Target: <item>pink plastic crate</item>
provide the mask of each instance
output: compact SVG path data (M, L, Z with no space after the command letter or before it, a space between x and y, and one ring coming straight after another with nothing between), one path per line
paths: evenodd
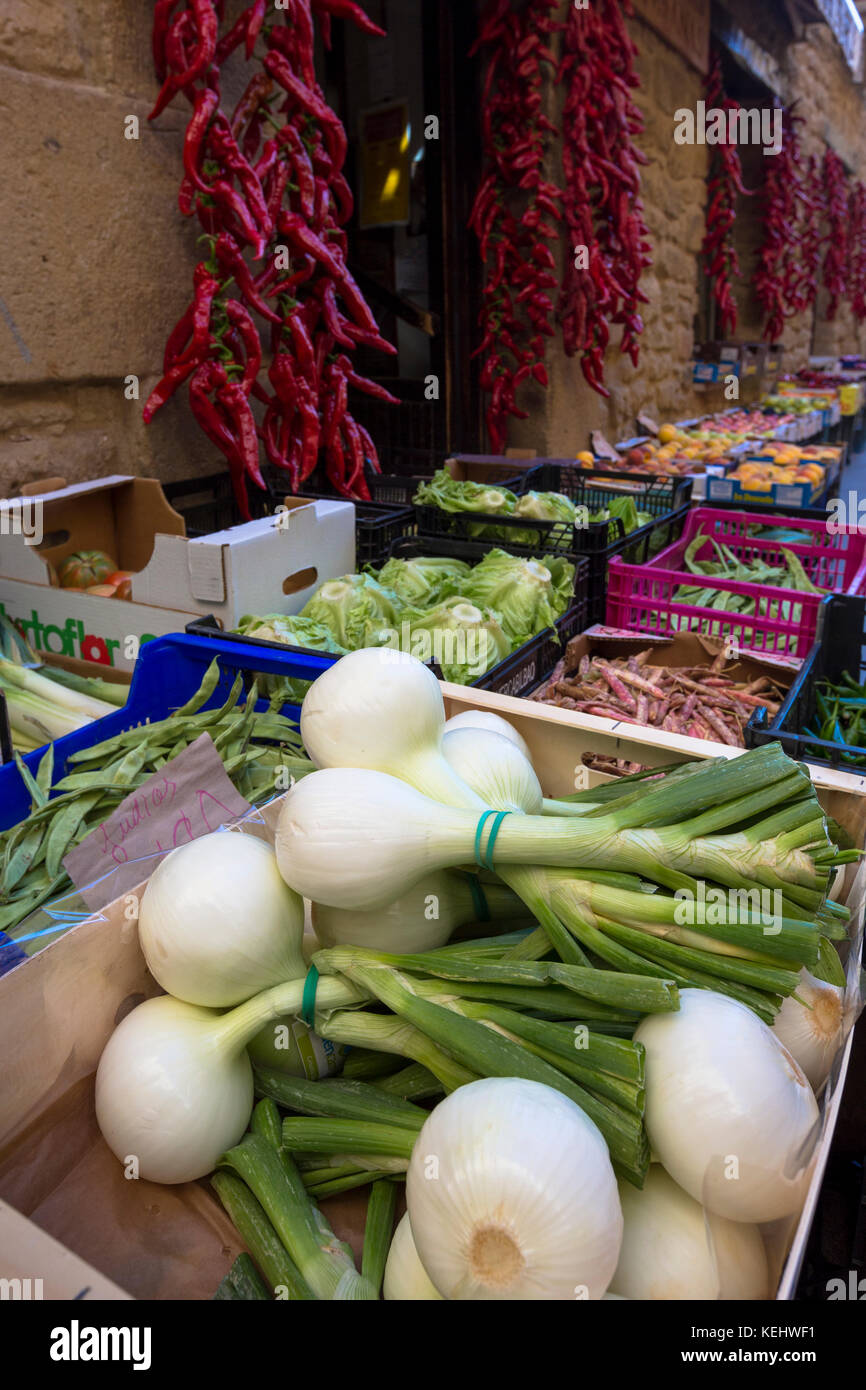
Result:
M607 624L629 630L670 635L689 630L733 644L740 650L805 659L815 638L823 595L802 593L788 589L693 575L684 567L685 551L701 530L712 535L740 558L760 557L768 563L782 563L782 543L747 535L748 528L755 525L809 532L811 541L783 546L797 555L810 579L822 589L854 595L866 592L866 536L851 527L829 532L825 520L771 516L758 512L728 512L710 507L697 507L690 512L682 538L641 567L611 559L608 578ZM753 616L676 602L673 595L683 586L717 589L756 600ZM716 557L709 537L697 553L698 560Z
M700 531L711 534L737 556L746 559L761 558L769 564L783 564L782 545L798 557L809 577L816 586L834 593L858 595L866 591L866 535L855 528L841 528L830 531L825 520L802 518L795 513L790 516L769 516L761 512L729 511L699 506L690 511L681 540L663 550L648 563L651 568L682 572L684 553ZM810 541L787 544L748 535L749 528L756 525L810 533ZM716 558L714 549L709 539L696 555L697 560Z
M644 567L629 565L616 558L609 562L606 620L609 626L642 633L672 636L681 632L696 632L731 645L732 650L805 659L815 639L823 596L745 583L693 576L687 572L658 568L657 560ZM755 614L734 613L674 601L674 594L682 586L702 586L756 599Z

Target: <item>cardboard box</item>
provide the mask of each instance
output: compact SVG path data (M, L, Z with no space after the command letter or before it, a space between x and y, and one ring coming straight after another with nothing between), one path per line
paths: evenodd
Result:
M814 487L806 482L787 484L774 483L767 491L743 487L739 479L714 477L707 480L706 499L718 503L769 505L793 509L811 508L826 489L826 483Z
M136 1004L158 992L140 953L135 925L121 899L0 979L0 1052L5 1070L0 1097L0 1196L32 1224L34 1262L47 1234L135 1298L210 1299L240 1250L238 1238L205 1180L173 1188L127 1179L99 1135L93 1112L93 1076L101 1052L116 1023ZM637 729L623 735L577 728L567 712L517 699L442 684L448 715L479 707L507 717L526 739L546 795L559 796L570 792L584 752L593 750L661 767L676 758L671 737ZM850 1050L851 1039L837 1060L822 1103L823 1125L806 1206L799 1222L776 1222L765 1233L778 1299L791 1299L831 1142ZM348 1193L322 1204L337 1234L360 1253L367 1194ZM822 805L861 841L866 827L866 778L857 793L832 788L821 793ZM866 881L866 864L855 874L849 869L846 895L859 925ZM715 746L684 739L683 760L717 755ZM42 1255L46 1269L32 1268L32 1278L52 1274L51 1257ZM609 780L589 771L589 786Z
M23 536L0 526L0 610L17 621L37 650L131 671L141 642L182 629L193 618L212 613L227 628L233 628L246 613L298 612L319 583L355 570L355 508L346 501L287 499L282 513L195 540L186 539L183 519L168 505L158 480L114 477L63 489L39 498L43 543L36 548ZM131 602L63 589L56 586L56 567L69 554L82 549L103 549L121 569L133 571ZM16 503L0 503L0 523L5 511Z

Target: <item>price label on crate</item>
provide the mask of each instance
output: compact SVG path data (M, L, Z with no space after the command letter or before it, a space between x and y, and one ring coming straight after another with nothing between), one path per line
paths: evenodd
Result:
M235 789L224 770L222 759L209 734L204 733L121 802L112 815L66 856L62 865L90 908L94 910L138 884L154 868L154 856L160 856L249 813L251 806Z

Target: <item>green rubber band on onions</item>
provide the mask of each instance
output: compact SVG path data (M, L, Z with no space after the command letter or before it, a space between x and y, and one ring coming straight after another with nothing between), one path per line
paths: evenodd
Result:
M301 1010L301 1018L308 1028L313 1029L315 1022L316 995L319 978L319 972L315 965L311 965L305 978Z

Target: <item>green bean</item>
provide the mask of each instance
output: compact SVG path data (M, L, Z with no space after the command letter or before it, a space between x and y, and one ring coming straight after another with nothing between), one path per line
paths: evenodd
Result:
M51 878L59 872L62 860L67 851L74 843L80 825L99 800L99 793L81 797L78 802L64 807L54 819L46 839L46 871Z
M40 761L36 778L37 783L47 798L52 783L54 760L54 745L51 743Z
M21 840L4 871L3 880L3 893L5 897L17 885L32 866L36 853L42 842L44 834L44 827L41 823L30 828Z
M195 693L189 701L176 712L181 717L197 713L215 691L219 681L219 669L218 660L214 659L208 667L199 690Z
M28 791L30 792L34 807L38 808L44 806L48 798L47 792L43 790L31 773L29 769L16 751L14 757L16 765Z
M112 780L115 785L128 785L150 759L149 740L145 740L140 744L129 751L121 761L114 774Z

